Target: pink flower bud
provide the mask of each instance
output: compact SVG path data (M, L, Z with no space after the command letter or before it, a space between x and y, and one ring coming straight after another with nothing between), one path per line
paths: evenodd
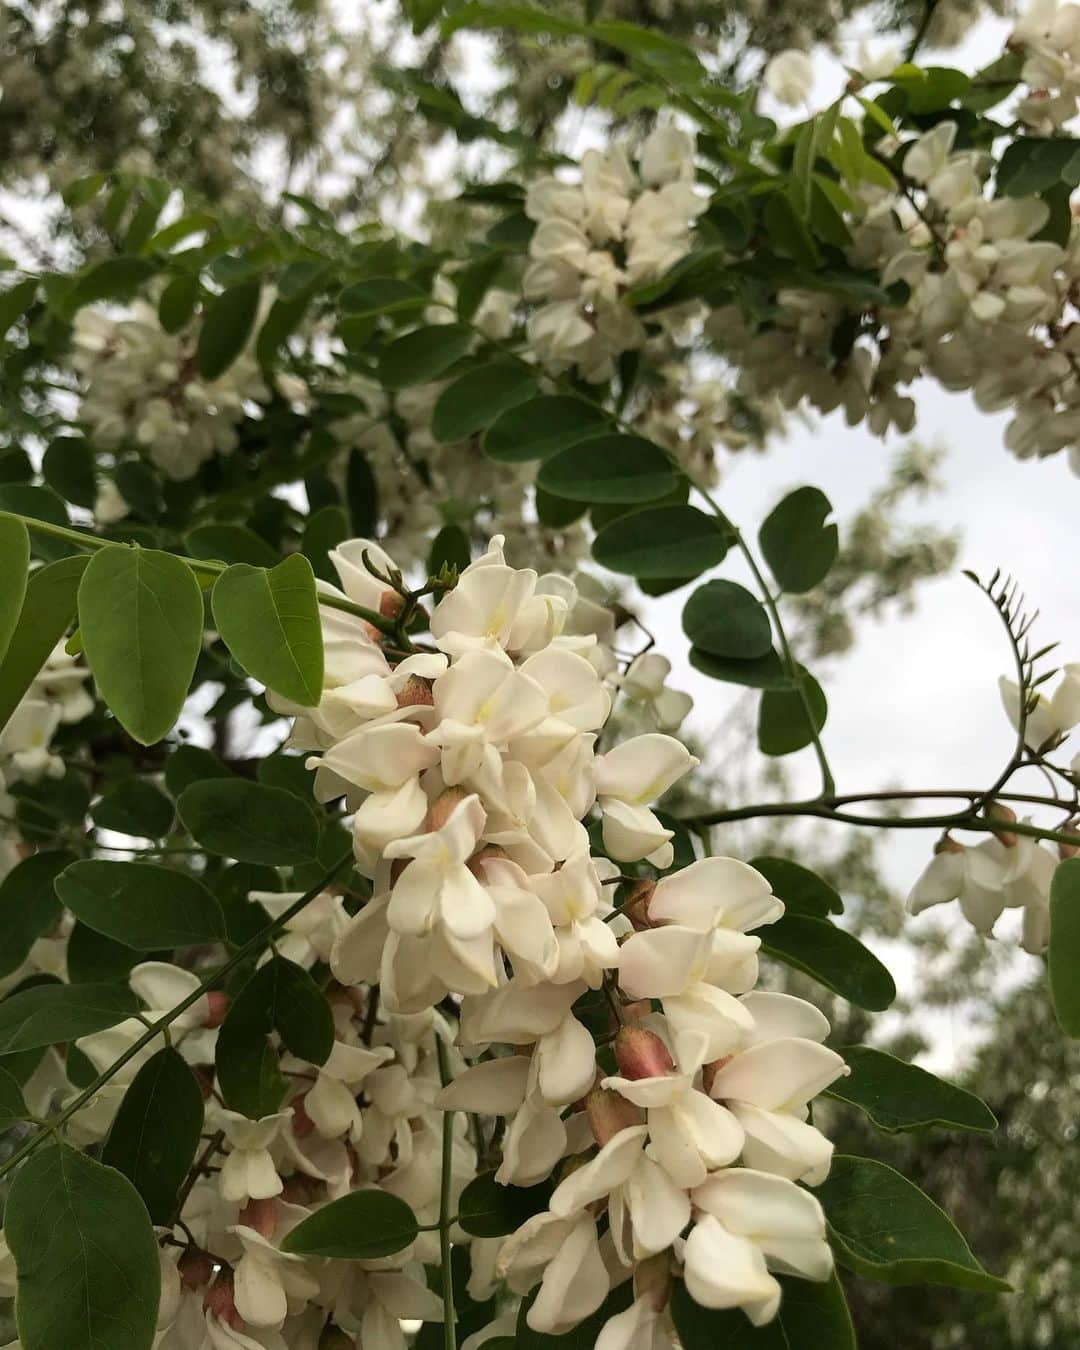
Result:
M467 865L470 871L482 881L486 879L485 874L484 863L490 860L504 860L509 856L502 846L495 844L487 844L479 850L468 860Z
M178 1269L183 1285L189 1290L194 1291L207 1286L213 1278L216 1265L214 1258L208 1253L196 1247L189 1247L181 1256L178 1263Z
M208 1006L207 1016L202 1025L207 1028L211 1029L219 1027L223 1023L230 1004L230 997L223 991L211 991L206 995Z
M433 706L433 680L412 674L406 681L397 695L397 704L398 708L417 706Z
M933 850L935 856L944 853L964 853L966 850L966 846L955 840L946 833L936 843Z
M991 819L1009 822L1015 822L1017 818L1016 813L1009 807L999 802L993 802L988 807L987 814ZM1013 832L1005 830L995 830L993 832L998 840L1006 847L1015 847L1017 843L1017 835Z
M211 1286L207 1289L203 1302L204 1310L214 1315L221 1321L235 1330L242 1331L245 1325L236 1307L234 1292L234 1278L232 1268L225 1267Z
M469 794L464 787L455 786L446 789L431 803L425 821L425 831L432 832L438 830L445 824L455 809Z
M277 1224L278 1206L276 1197L262 1199L251 1199L238 1215L238 1223L253 1229L268 1240L273 1237Z
M648 908L657 884L650 879L640 879L627 885L627 898L624 902L622 911L626 916L635 930L640 931L654 927L648 915Z
M674 1071L675 1067L673 1059L662 1039L652 1031L640 1026L623 1025L616 1036L614 1044L615 1057L621 1074L627 1079L638 1079L664 1076Z
M293 1099L290 1104L293 1111L291 1126L294 1135L298 1140L308 1137L315 1129L314 1123L308 1115L304 1106L304 1094Z
M586 1098L586 1109L593 1135L597 1143L602 1146L624 1129L642 1124L644 1120L643 1113L638 1107L615 1092L604 1088L593 1088Z

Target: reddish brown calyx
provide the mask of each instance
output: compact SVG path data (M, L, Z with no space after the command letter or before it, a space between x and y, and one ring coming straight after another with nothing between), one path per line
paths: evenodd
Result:
M621 1074L632 1080L665 1076L675 1071L674 1061L666 1045L656 1033L642 1026L623 1025L617 1033L614 1044L615 1058Z

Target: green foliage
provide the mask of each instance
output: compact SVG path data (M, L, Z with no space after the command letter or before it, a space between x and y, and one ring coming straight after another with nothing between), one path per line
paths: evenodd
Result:
M849 1075L834 1082L828 1091L829 1095L860 1107L880 1129L888 1131L910 1130L930 1125L978 1131L992 1131L998 1125L994 1115L978 1097L953 1084L945 1082L925 1070L872 1047L852 1046L842 1051L851 1071Z
M418 1223L408 1204L388 1192L370 1189L355 1191L322 1207L291 1230L280 1244L283 1251L296 1254L348 1260L372 1260L391 1255L408 1246L418 1235Z
M858 939L824 919L801 913L788 913L777 922L761 930L762 948L765 952L806 973L829 989L861 1007L878 1012L889 1007L896 997L895 984L887 969Z
M384 349L380 357L378 370L381 381L388 389L399 389L436 379L445 374L468 350L472 341L472 330L460 324L442 324L418 329L397 339Z
M815 736L824 726L827 715L827 699L819 684L807 671L801 670L797 677L803 690L765 688L759 707L758 730L758 745L763 754L778 757L793 753L811 744Z
M441 393L432 413L431 428L433 437L439 442L453 442L463 440L490 427L500 415L532 398L537 388L535 377L524 367L510 364L494 363L489 365L482 365L458 378Z
M0 1055L7 1055L76 1039L110 1027L137 1012L140 1004L134 994L124 986L110 983L65 985L49 983L36 985L14 992L0 1003Z
M666 453L657 446L640 437L617 434L594 437L547 458L539 470L536 481L544 491L570 500L591 503L634 504L655 501L673 492L680 480Z
M786 859L766 855L753 858L749 864L765 876L774 892L783 900L787 914L795 913L823 919L834 913L842 913L844 909L843 901L837 891L823 879L807 868Z
M199 844L208 851L241 861L279 866L302 864L316 857L318 845L318 823L311 808L287 791L234 778L203 778L185 787L178 800L179 815L185 827Z
M1080 963L1080 858L1063 861L1055 871L1051 886L1050 901L1051 920L1048 958L1050 982L1055 1012L1062 1028L1069 1036L1080 1037L1080 979L1077 974Z
M705 1308L694 1302L681 1280L673 1284L671 1307L673 1321L684 1350L714 1350L722 1345L725 1350L818 1350L826 1345L829 1350L856 1350L855 1332L840 1283L834 1273L828 1281L820 1283L798 1278L781 1278L782 1295L779 1311L775 1321L756 1329L741 1310L716 1310Z
M611 423L595 405L574 397L544 396L528 400L502 413L490 427L484 439L484 450L489 457L499 462L516 463L547 458L609 430Z
M160 839L168 833L174 821L174 807L167 797L151 783L137 779L126 779L105 793L92 809L93 822L98 827L137 837Z
M0 666L0 727L6 724L59 639L63 636L76 612L78 586L88 560L84 556L60 559L35 572L28 581L21 613Z
M207 306L199 335L196 353L196 362L199 373L206 379L213 380L224 374L242 352L252 334L259 308L261 287L257 280L248 280L227 288Z
M833 507L820 489L805 486L789 494L766 518L759 532L761 549L780 588L790 593L804 593L822 582L836 558L839 546L838 526L827 522Z
M60 915L60 905L53 891L53 883L56 876L73 861L71 853L59 851L42 851L20 860L0 883L0 976L9 975L23 963L36 939L53 927Z
M80 921L101 934L136 950L149 951L220 941L225 939L225 923L219 902L199 880L189 874L149 863L90 859L73 862L55 880L57 895Z
M631 575L639 579L664 579L696 576L721 562L728 552L731 542L729 535L717 522L694 507L674 505L647 508L622 517L599 532L593 544L593 555L596 561L613 571Z
M760 601L739 584L722 579L713 579L692 593L683 610L682 622L685 635L696 648L710 656L736 660L755 660L765 657L772 647L772 632L768 615Z
M551 1191L550 1185L540 1184L526 1188L502 1184L496 1180L494 1171L479 1173L463 1190L458 1205L459 1222L464 1231L475 1237L497 1237L514 1232L531 1216L546 1209Z

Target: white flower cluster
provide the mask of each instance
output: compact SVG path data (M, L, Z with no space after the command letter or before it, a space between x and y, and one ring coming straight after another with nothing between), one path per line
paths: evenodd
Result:
M933 859L916 881L907 902L911 913L918 914L933 906L957 900L964 917L982 935L990 935L1005 909L1022 909L1021 947L1036 956L1047 950L1050 925L1049 892L1059 859L1074 856L1080 849L1080 835L1076 845L1060 844L1056 853L1046 844L1008 828L1016 819L1015 813L1002 803L995 803L990 810L1002 826L993 836L971 848L946 835L938 842ZM1038 694L1024 721L1024 739L1028 750L1036 754L1057 747L1080 721L1080 662L1065 665L1053 696ZM1020 690L1014 682L1002 676L999 686L1009 720L1018 732L1020 724ZM1080 754L1073 760L1073 774L1080 773Z
M1024 59L1020 76L1030 91L1017 108L1020 118L1040 134L1053 134L1077 115L1080 92L1080 6L1073 4L1059 5L1058 0L1035 0L1014 26L1009 43L1010 49L1022 51Z
M638 155L640 175L635 173L623 149L589 150L581 160L579 185L549 175L529 184L525 210L537 225L529 246L530 261L522 282L527 299L543 302L528 321L529 344L541 362L553 369L575 368L587 381L602 382L612 377L620 354L643 347L647 334L639 317L623 298L627 288L656 279L690 251L693 222L709 202L694 186L694 140L688 133L670 126L656 130L642 143ZM665 312L662 322L678 321L679 315Z
M266 401L271 396L252 351L245 349L219 378L207 381L198 375L195 363L198 324L191 324L173 336L164 331L152 306L138 300L129 313L117 318L93 308L82 308L75 317L73 365L88 384L78 412L100 450L113 450L135 446L171 479L189 479L214 452L229 454L237 444L236 425L252 411L252 404Z
M705 325L718 346L741 370L740 387L755 397L774 392L788 409L807 402L824 413L842 407L850 425L864 421L879 436L893 426L908 432L914 424L914 401L900 389L927 374L950 390L970 390L983 411L1013 410L1004 441L1021 458L1047 455L1068 448L1073 469L1080 471L1080 330L1072 321L1080 271L1080 237L1075 230L1067 247L1035 238L1049 219L1049 207L1036 197L986 197L990 157L975 151L953 149L957 124L944 120L909 145L903 157L904 175L926 202L918 212L904 196L874 187L865 216L854 227L848 258L854 267L879 271L883 287L903 282L910 292L903 304L878 310L881 327L874 341L862 337L841 357L834 352L835 334L848 309L843 299L818 292L780 291L778 313L768 327L755 332L732 307L714 312Z

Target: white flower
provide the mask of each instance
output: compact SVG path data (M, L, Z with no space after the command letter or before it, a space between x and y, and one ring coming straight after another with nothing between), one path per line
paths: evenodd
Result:
M789 106L795 106L805 102L813 88L814 80L814 70L811 58L804 52L794 49L788 49L771 58L765 68L763 77L765 86L778 101Z
M1051 696L1036 691L1034 706L1028 713L1025 723L1025 743L1029 749L1036 751L1045 745L1055 742L1080 722L1080 663L1069 663L1063 667L1061 679ZM1016 683L1003 676L998 681L1004 707L1014 729L1019 730L1020 712L1020 692Z
M255 1120L226 1109L220 1112L220 1121L229 1150L218 1177L220 1191L223 1199L244 1204L253 1199L263 1199L281 1194L283 1187L271 1149L292 1117L292 1110L287 1110Z
M254 1327L280 1329L289 1313L290 1304L300 1309L319 1292L319 1281L305 1269L304 1258L281 1252L260 1233L245 1225L236 1225L227 1230L238 1238L244 1253L234 1266L234 1296L236 1309L245 1322Z
M673 832L662 825L647 804L662 796L684 774L700 762L680 742L661 734L646 734L624 742L605 755L597 757L594 768L598 798L603 815L603 836L607 852L616 862L645 858L662 868L670 865L673 855L670 842Z
M525 1294L540 1281L540 1288L525 1319L532 1330L551 1335L560 1335L573 1328L602 1304L611 1284L597 1239L595 1221L586 1213L577 1212L564 1216L545 1212L533 1216L503 1243L497 1261L497 1271L515 1293Z

